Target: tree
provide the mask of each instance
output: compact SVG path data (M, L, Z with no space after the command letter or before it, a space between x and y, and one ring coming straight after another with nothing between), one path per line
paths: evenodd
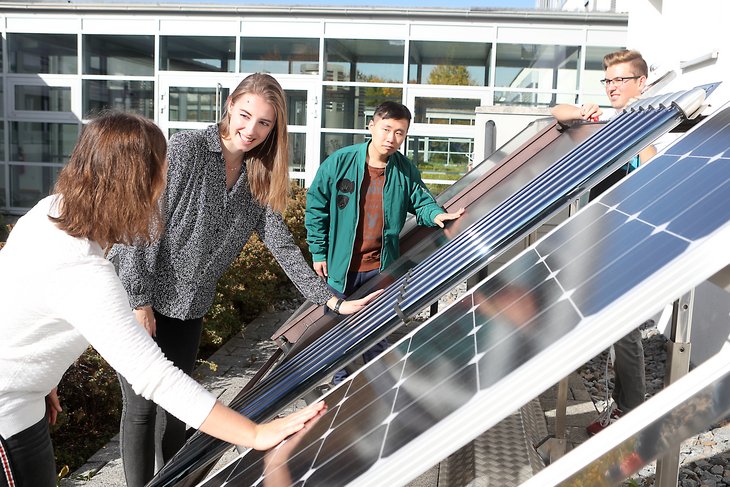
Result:
M429 73L428 84L451 85L469 86L477 84L471 79L468 69L462 65L438 65Z

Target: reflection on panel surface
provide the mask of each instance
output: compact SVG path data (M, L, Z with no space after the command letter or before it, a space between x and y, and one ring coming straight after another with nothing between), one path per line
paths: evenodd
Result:
M596 174L608 174L638 151L643 141L652 138L676 125L682 118L679 107L670 107L624 113L476 222L388 287L378 299L358 314L346 318L299 353L283 363L268 376L249 390L232 405L245 415L257 421L268 418L310 389L332 372L365 351L375 342L401 324L402 320L412 315L485 265L508 246L513 239L523 236L597 181ZM196 470L225 446L203 435L198 435L161 471L151 485L168 485ZM564 312L561 306L553 312ZM569 322L562 326L573 326Z
M727 142L712 156L674 155L671 148L502 268L454 305L422 325L325 397L330 408L311 428L266 454L243 455L204 485L343 485L356 480L358 485L383 485L385 481L404 483L490 427L565 374L620 337L675 297L729 263L730 256L716 249L728 249L730 239L730 146ZM730 141L730 108L682 139L689 147L703 145L719 128ZM685 176L667 185L667 176L681 167ZM677 198L689 189L697 191L694 199ZM668 287L667 275L677 278ZM527 386L520 380L529 377Z
M607 433L592 438L531 478L523 487L543 487L547 485L607 487L617 485L649 463L662 457L685 440L725 420L730 411L730 353L726 350L720 352L706 362L635 409L620 422L613 425Z

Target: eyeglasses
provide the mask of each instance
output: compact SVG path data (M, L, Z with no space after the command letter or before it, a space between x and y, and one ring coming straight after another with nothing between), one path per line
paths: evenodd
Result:
M642 76L632 76L630 77L618 77L611 79L603 79L599 80L603 86L609 86L613 85L618 86L625 84L629 80L638 79Z

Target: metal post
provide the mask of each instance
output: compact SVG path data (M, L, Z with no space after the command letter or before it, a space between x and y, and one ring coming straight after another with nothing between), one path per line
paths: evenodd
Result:
M673 304L671 333L670 340L667 344L667 369L665 379L665 387L686 375L689 369L691 346L690 340L695 290L692 289ZM668 450L665 455L657 459L656 476L656 486L661 487L675 487L678 483L680 445Z
M496 126L494 120L488 120L485 125L484 132L484 147L481 161L482 160L485 160L489 157L495 152L496 148Z

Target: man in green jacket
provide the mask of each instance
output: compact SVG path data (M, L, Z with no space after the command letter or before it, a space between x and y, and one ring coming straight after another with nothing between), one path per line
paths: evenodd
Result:
M415 165L398 150L406 138L411 118L409 109L400 103L387 101L377 107L372 120L367 124L372 140L340 149L329 156L321 165L307 194L305 222L309 249L313 257L313 266L318 275L326 279L329 285L340 298L348 296L364 283L399 258L399 234L402 229L408 212L415 214L419 225L444 227L445 222L460 217L464 208L455 213L446 213L438 204L423 182Z

